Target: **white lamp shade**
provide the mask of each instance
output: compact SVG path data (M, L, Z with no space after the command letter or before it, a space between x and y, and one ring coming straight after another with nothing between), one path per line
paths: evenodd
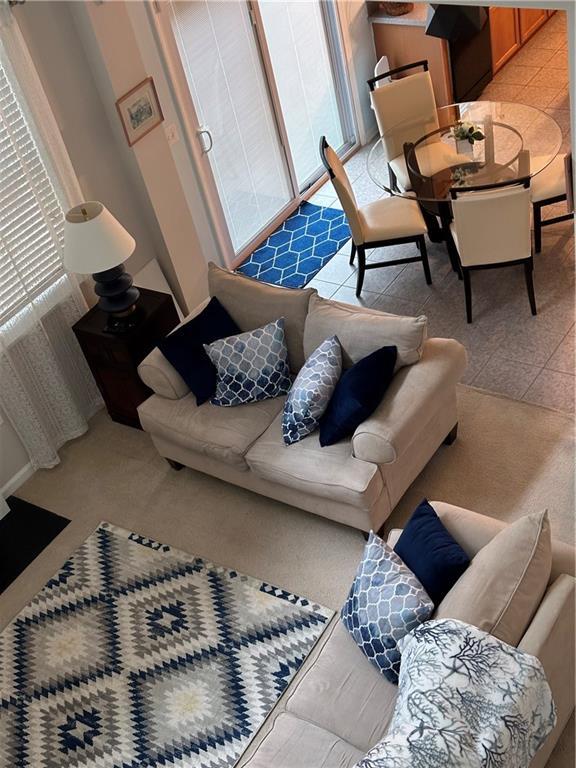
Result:
M83 274L91 274L101 272L120 265L135 251L135 240L114 217L102 203L95 201L89 201L74 207L66 214L65 221L64 266L68 271Z

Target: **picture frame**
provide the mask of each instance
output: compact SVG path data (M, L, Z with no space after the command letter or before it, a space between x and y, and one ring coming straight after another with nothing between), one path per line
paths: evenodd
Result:
M164 118L152 76L148 77L141 82L116 101L116 107L121 120L128 145L131 147L151 131L163 122Z

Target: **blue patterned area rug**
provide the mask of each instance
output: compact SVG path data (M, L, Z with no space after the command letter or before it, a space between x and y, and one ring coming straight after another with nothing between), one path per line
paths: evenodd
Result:
M0 636L0 767L5 768L76 768L94 766L105 768L134 768L164 766L183 768L224 768L235 763L329 622L333 611L275 587L103 522Z
M351 236L344 212L338 209L318 206L305 201L271 236L238 267L237 271L265 282L286 287L299 288L305 286L318 272L345 244Z

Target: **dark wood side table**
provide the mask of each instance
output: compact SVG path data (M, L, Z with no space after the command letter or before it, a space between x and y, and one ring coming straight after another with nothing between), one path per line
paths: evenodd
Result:
M137 305L139 320L135 327L122 334L112 334L105 331L106 315L96 306L90 310L72 327L103 397L109 414L114 421L137 428L141 428L136 407L153 393L140 379L136 368L162 338L168 334L180 321L171 295L146 289L140 288L140 298Z

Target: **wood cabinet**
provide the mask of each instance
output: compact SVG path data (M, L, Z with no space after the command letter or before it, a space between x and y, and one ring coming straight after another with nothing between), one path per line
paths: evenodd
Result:
M427 59L436 101L438 107L452 103L452 85L449 64L447 44L444 40L426 35L425 30L425 24L423 19L422 24L380 23L373 21L373 32L377 59L384 55L388 57L389 65L393 68L418 60Z
M545 9L531 8L518 8L490 7L489 12L492 54L492 61L493 73L497 72L550 17L551 13Z
M517 9L513 8L497 7L490 7L489 15L492 55L492 63L493 73L496 73L517 51L521 45L519 25Z
M112 419L125 425L141 428L136 407L153 393L140 379L137 372L137 366L166 334L175 328L179 321L172 297L168 294L140 288L140 298L137 304L138 322L135 327L121 334L110 334L105 329L107 316L95 305L72 327L96 381Z
M543 25L548 18L548 12L544 9L519 8L518 11L519 20L520 42L524 43Z

